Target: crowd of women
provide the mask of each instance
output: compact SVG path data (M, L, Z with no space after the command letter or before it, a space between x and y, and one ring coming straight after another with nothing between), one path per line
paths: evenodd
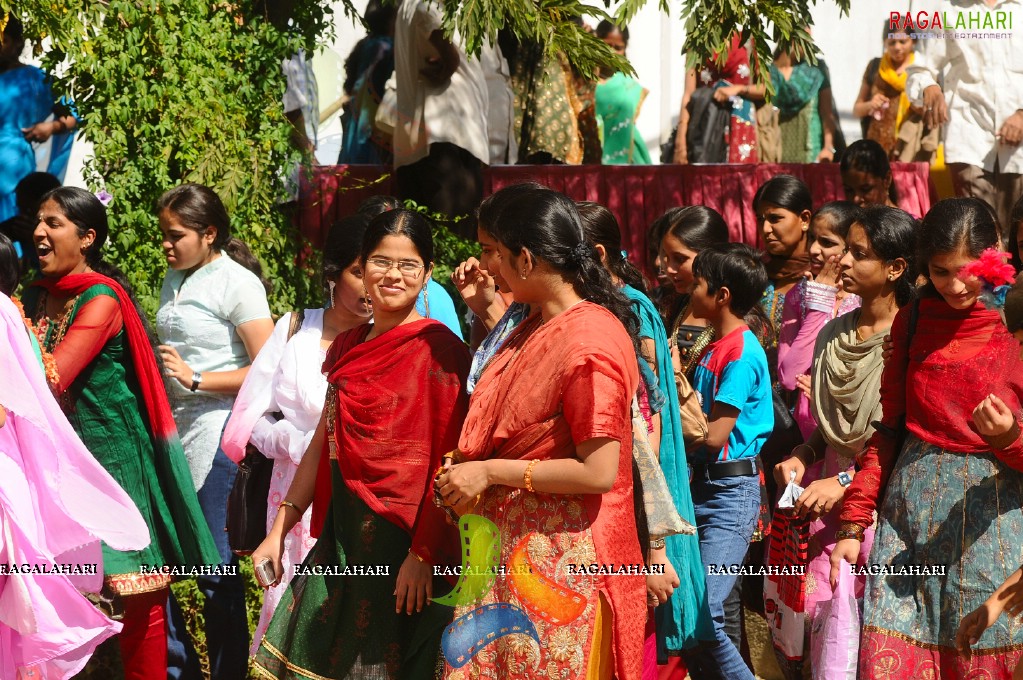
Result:
M461 263L451 278L471 313L470 345L417 305L434 271L431 224L391 199L375 199L331 228L322 260L325 307L292 312L273 324L257 260L230 233L230 216L213 190L188 183L167 191L156 207L168 267L153 328L141 312L122 273L102 256L109 233L105 206L85 190L61 187L41 197L33 238L42 276L15 296L21 269L10 242L0 237L0 312L5 346L0 394L0 489L1 563L55 568L9 570L0 577L2 677L196 677L200 664L169 586L176 575L197 576L211 677L338 678L530 677L601 678L752 678L742 639L743 603L765 615L785 678L1010 677L1023 651L1023 631L1009 615L1020 611L1023 509L1023 368L1016 336L1023 335L1023 293L1004 292L1019 261L1020 201L1005 254L993 212L978 199L941 200L921 220L899 209L884 147L862 140L840 158L848 200L814 206L808 188L793 176L777 175L759 187L753 200L765 253L728 242L728 227L717 212L701 205L672 208L650 226L651 287L624 250L611 212L532 183L507 187L484 200L476 215L480 256ZM273 460L264 540L251 555L267 590L250 650L242 579L225 530L228 495L247 448ZM484 568L476 580L457 566Z
M748 48L735 33L728 50L687 71L677 128L662 150L662 163L808 163L838 160L845 147L827 65L822 58L812 63L806 55L781 48L774 53L769 71L774 97L767 103L765 83L754 84ZM564 54L542 50L542 46L522 43L503 35L482 62L489 80L506 81L514 95L514 121L491 121L505 140L493 154L489 163L650 164L652 159L636 123L648 91L638 80L621 72L605 71L590 76L572 68ZM929 161L937 150L939 127L924 125L922 107L912 107L905 93L907 69L914 61L914 42L908 34L895 31L885 22L883 37L884 55L868 63L852 113L862 121L863 137L879 142L893 161ZM395 65L394 10L375 0L371 0L364 11L370 34L355 46L346 63L344 137L339 163L385 163L391 160L389 128L375 122ZM602 21L593 33L624 57L629 43L629 28ZM491 89L491 108L508 115ZM504 65L491 72L490 59Z

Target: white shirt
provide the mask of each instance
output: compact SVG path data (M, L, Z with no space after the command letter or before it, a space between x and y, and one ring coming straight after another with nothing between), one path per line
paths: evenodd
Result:
M467 57L457 32L451 40L459 51L460 63L448 83L438 86L430 83L420 75L420 70L438 53L428 39L433 32L441 29L442 12L438 5L420 0L403 0L398 11L395 28L395 71L398 119L393 138L395 168L411 164L429 155L430 144L445 142L461 147L485 164L490 158L487 121L489 102L486 80L479 59Z
M483 46L480 57L480 62L483 69L488 89L489 107L488 125L490 156L489 165L509 164L513 166L517 161L518 144L515 136L514 95L510 85L511 76L509 65L497 43L489 43Z
M946 163L965 163L993 171L997 160L1000 172L1023 173L1023 145L1016 146L1000 143L995 136L1007 119L1023 106L1023 2L1019 0L1004 0L991 9L981 0L942 0L935 9L943 14L946 32L1008 33L1010 37L936 37L918 41L916 61L907 69L906 95L914 105L922 106L924 89L937 83L938 76L944 71L944 93L949 111L949 121L944 132L945 158ZM996 26L995 17L1011 14L1012 29L954 28L959 16L980 15L980 26L984 25L984 14L991 14L991 25Z
M164 278L156 320L160 342L176 349L184 362L196 372L228 371L245 367L250 363L244 343L237 332L237 327L251 320L271 317L265 291L257 276L222 252L220 257L200 268L186 278L183 271L169 270ZM175 380L168 380L168 395L196 490L201 488L211 468L223 430L234 401L234 395L199 391L194 393Z

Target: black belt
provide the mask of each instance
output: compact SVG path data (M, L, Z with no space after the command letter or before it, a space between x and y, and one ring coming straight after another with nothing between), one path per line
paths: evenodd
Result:
M758 465L758 457L735 460L693 465L694 477L706 475L709 480L716 480L736 476L750 476L759 474Z

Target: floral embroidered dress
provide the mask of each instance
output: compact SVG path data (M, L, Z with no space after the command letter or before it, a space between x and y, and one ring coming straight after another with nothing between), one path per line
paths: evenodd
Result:
M621 442L618 473L611 490L604 494L551 494L493 485L483 493L477 513L495 524L500 536L500 564L509 567L477 601L457 607L447 636L463 643L445 649L447 679L533 677L539 674L570 680L614 675L621 680L637 680L641 673L647 608L643 576L590 574L571 568L580 564L644 564L637 535L632 489L632 435L631 404L640 382L633 345L621 324L607 309L583 301L544 323L536 316L523 323L498 352L477 383L459 443L460 458L467 460L494 458L528 460L560 459L575 456L576 446L590 439L607 437ZM524 634L504 636L512 619Z
M979 606L1023 561L1023 442L1018 438L1004 448L994 448L977 433L970 417L976 405L990 393L1002 398L1019 422L1023 409L1023 371L1018 344L1005 328L998 313L980 305L956 311L939 298L921 298L915 332L909 337L909 309L899 311L892 328L893 350L881 378L882 423L857 458L859 471L844 497L840 520L869 528L877 509L877 528L868 563L896 567L908 565L937 567L942 573L866 577L858 677L868 679L971 677L1009 678L1023 653L1023 627L1010 617L1001 617L982 634L969 661L957 653L954 642L961 616ZM890 432L897 432L904 415L906 436L900 452Z

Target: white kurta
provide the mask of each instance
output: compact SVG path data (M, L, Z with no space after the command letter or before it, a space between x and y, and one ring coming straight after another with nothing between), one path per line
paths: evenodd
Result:
M305 310L302 328L288 341L291 313L279 320L272 335L254 361L236 400L228 432L233 434L236 427L247 428L251 422L249 441L274 463L268 499L267 528L268 533L278 512L279 503L284 500L314 433L324 406L327 381L321 370L327 352L320 345L324 312L321 308ZM250 652L255 653L277 606L293 575L294 567L301 563L316 542L310 535L311 508L307 510L303 517L285 537L282 559L283 577L278 585L265 591L263 605Z

